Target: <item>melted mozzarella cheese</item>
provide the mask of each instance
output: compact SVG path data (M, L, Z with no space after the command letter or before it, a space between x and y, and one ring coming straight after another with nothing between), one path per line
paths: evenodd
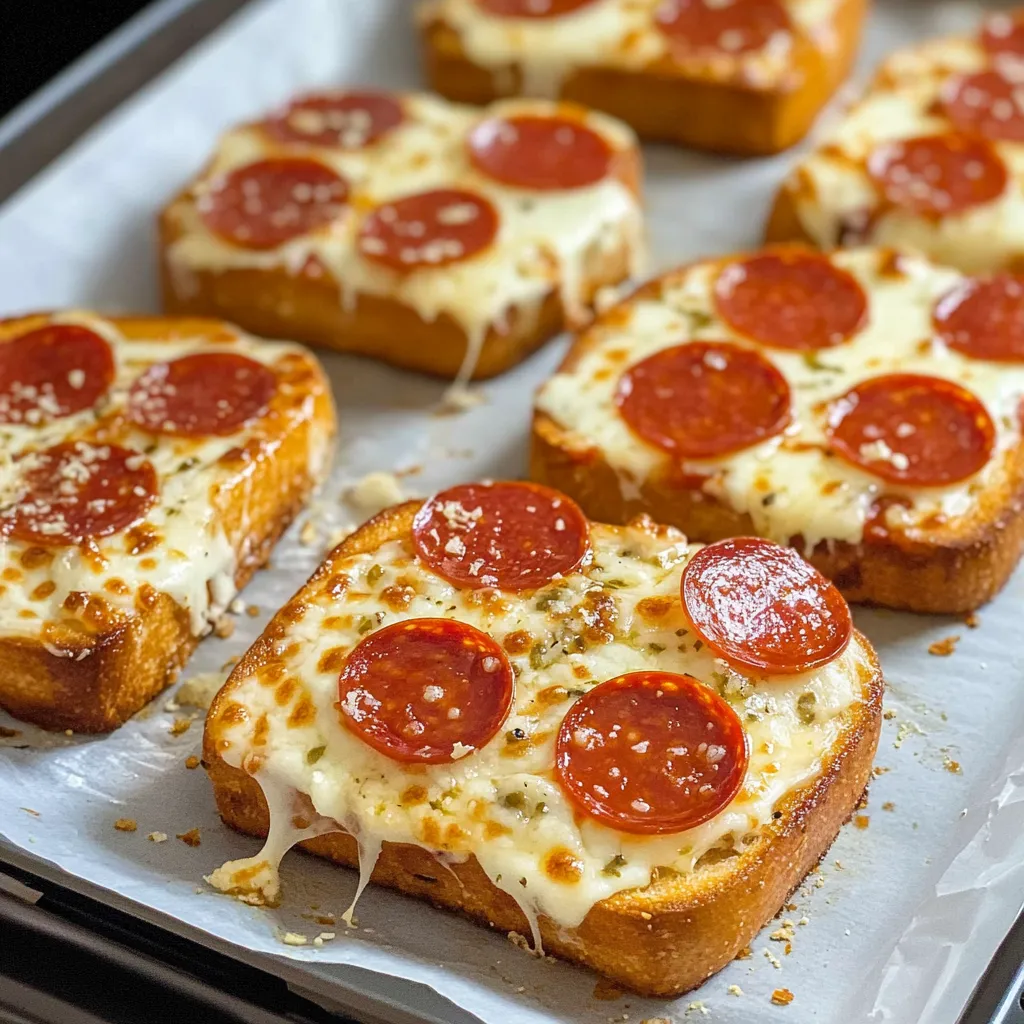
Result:
M810 353L761 349L788 379L793 401L793 424L782 434L725 458L685 463L685 470L711 477L704 489L752 518L757 533L784 543L802 534L809 552L821 539L859 543L872 502L881 493L903 495L911 502L897 524L910 530L925 518L953 519L971 510L979 494L1005 479L1005 454L1021 440L1017 408L1024 391L1024 369L968 359L934 339L930 313L936 300L962 280L958 273L915 258L901 257L894 271L890 253L872 248L834 253L832 262L854 274L869 300L868 322L848 343ZM668 277L659 297L634 300L588 330L588 349L572 370L554 375L539 391L535 405L567 432L572 446L598 449L619 475L625 488L634 490L654 472L669 467L669 456L631 432L613 400L623 370L657 351L691 340L743 340L717 317L711 296L719 264L701 264ZM891 372L919 373L952 379L981 398L997 426L996 453L979 474L950 487L914 489L887 482L826 453L822 405L862 381Z
M65 603L72 593L100 596L114 617L125 621L136 612L140 593L146 586L169 596L188 613L193 634L205 633L234 597L238 553L248 542L247 537L226 535L222 514L214 500L218 490L232 493L232 500L248 504L248 468L227 468L217 460L254 435L248 427L224 436L184 437L156 436L124 424L117 426L116 444L144 453L158 476L158 498L136 530L147 539L135 553L125 531L92 542L88 547L52 547L49 559L26 557L31 545L0 537L0 636L45 636L47 624L66 619ZM0 447L8 453L45 448L68 439L88 437L97 423L113 424L131 385L151 364L198 351L216 351L219 346L200 336L148 341L124 338L114 323L84 312L70 312L50 318L56 322L80 324L102 335L112 347L117 372L111 389L95 408L36 426L0 425ZM272 367L285 355L305 352L296 345L252 340L242 335L222 346ZM313 479L320 479L326 470L331 438L327 432L317 432L310 442L308 467ZM0 461L0 497L16 492L18 471L13 459ZM50 653L61 654L59 647L49 644Z
M351 307L361 293L392 298L412 308L427 322L446 314L462 327L470 341L460 378L469 379L489 328L505 326L518 310L529 310L557 289L571 320L584 314L583 287L601 258L623 250L632 258L631 276L641 273L644 256L642 212L636 195L613 177L576 190L530 191L502 186L474 169L466 156L465 134L484 117L556 111L548 104L513 102L498 104L481 111L421 95L406 95L406 121L374 145L362 150L301 146L297 148L335 169L352 185L348 214L326 227L265 250L244 249L219 238L205 227L195 203L222 174L282 150L257 126L244 126L225 135L205 176L193 187L191 197L172 206L172 217L182 234L166 253L176 291L187 299L195 272L238 268L281 269L296 275L315 256L338 283L343 303ZM438 268L422 267L410 273L396 273L363 257L355 245L363 210L409 194L442 187L464 188L487 197L499 212L499 230L493 245L474 257ZM620 153L636 145L633 134L618 121L590 112L584 121Z
M593 558L584 568L534 594L504 595L498 604L488 602L480 591L458 590L427 569L401 540L389 542L375 552L340 560L305 593L306 612L275 645L284 671L264 677L258 672L235 680L227 703L241 705L247 714L210 722L225 761L254 773L271 806L271 837L260 856L224 865L209 880L224 890L277 897L277 862L288 847L303 837L343 828L358 839L364 885L382 842L412 843L447 859L475 856L493 883L517 900L532 923L540 913L565 926L577 926L595 902L624 889L647 886L656 867L691 873L711 851L726 857L741 852L756 839L780 799L815 776L872 674L870 656L856 637L836 661L812 674L753 680L728 669L690 634L679 600L680 573L694 550L678 532L636 524L626 528L592 526ZM647 837L626 835L575 813L552 775L554 739L571 702L601 681L643 668L689 673L719 692L739 712L750 739L750 765L740 795L709 822L680 834ZM510 648L516 676L515 704L502 729L487 745L450 764L403 766L372 749L341 724L336 708L340 659L376 627L412 617L447 617L470 623ZM292 826L294 794L307 794L317 815ZM294 709L308 699L316 711L298 718ZM348 581L343 594L335 597L341 577Z
M423 0L416 12L422 26L441 22L457 34L461 47L473 63L490 70L501 93L511 93L515 85L513 69L519 70L519 94L554 99L560 96L564 82L577 68L600 66L639 71L669 56L670 43L653 18L664 0L599 0L561 17L546 19L510 19L489 14L474 0ZM685 70L717 81L743 80L746 85L767 88L778 87L790 73L791 38L782 33L760 51L736 55L728 52L729 41L724 39L721 52L709 57L695 57L679 63ZM783 0L795 28L827 53L837 45L831 26L839 0Z
M990 202L939 218L922 216L898 207L880 208L880 194L866 172L866 158L875 147L887 141L948 132L953 126L937 107L943 88L955 74L978 72L989 65L985 53L973 39L945 39L899 51L886 60L865 96L817 149L799 163L785 187L793 198L800 223L815 243L825 248L845 244L851 236L877 244L916 250L938 261L972 273L1001 269L1019 260L1024 248L1024 144L994 140L993 147L1007 168L1009 182L1004 194Z

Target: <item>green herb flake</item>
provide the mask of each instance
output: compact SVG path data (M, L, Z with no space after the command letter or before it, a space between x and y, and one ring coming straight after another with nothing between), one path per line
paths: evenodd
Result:
M675 631L675 635L678 637L683 637L687 635L689 631L684 628L680 628Z
M699 640L694 640L693 648L695 652L699 652L704 646L703 641Z
M306 756L307 764L312 765L318 762L326 751L326 745L322 745L308 750Z
M522 792L515 791L505 795L502 802L507 807L520 811L525 809L525 798Z
M544 665L544 660L545 648L543 643L538 642L533 645L529 654L529 663L532 670L540 670Z
M815 693L807 691L800 695L797 701L797 713L799 718L802 723L808 725L813 724L816 718L816 712L815 707L817 700Z
M545 801L538 801L534 809L534 815L542 815L548 813L549 808Z
M575 688L568 688L566 692L569 697L577 698L583 696L587 693L586 689L574 687Z
M384 574L384 570L382 566L378 564L374 564L367 573L367 582L370 586L374 586L380 581Z
M689 321L690 331L695 332L704 329L711 325L713 321L712 315L702 310L692 309L688 309L683 312Z
M375 624L374 619L367 615L363 615L359 617L357 625L357 631L361 636L372 630Z
M602 869L602 874L606 876L620 877L620 869L628 864L626 860L621 854L616 854Z
M647 645L648 651L654 654L659 654L665 651L666 647L659 643L652 642Z
M602 587L606 589L610 589L614 590L619 589L625 589L629 587L629 585L626 581L616 578L610 580L602 581Z
M808 351L803 354L803 361L805 366L812 371L822 371L836 373L842 372L841 369L828 364L821 361L820 355L815 351Z
M536 609L542 611L546 612L551 610L552 606L562 601L566 594L564 589L556 588L539 595L535 604Z

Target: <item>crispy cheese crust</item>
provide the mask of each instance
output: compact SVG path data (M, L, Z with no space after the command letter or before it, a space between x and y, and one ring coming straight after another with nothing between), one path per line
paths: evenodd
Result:
M81 591L71 592L55 620L26 625L23 635L0 635L0 705L18 718L56 731L103 732L117 728L174 680L199 641L189 610L168 594L142 583L129 614L108 605L102 593L90 593L90 580L83 578ZM279 391L257 429L246 429L239 443L218 458L219 480L200 501L212 503L217 524L234 552L233 587L239 590L266 561L279 537L302 508L322 472L316 455L334 435L335 417L329 386L316 360L295 350L274 365L280 379L288 384L287 395ZM238 337L238 331L216 320L154 317L104 317L127 343L201 338L212 343ZM51 314L39 314L0 322L3 335L19 334L47 322Z
M600 62L569 69L561 83L557 97L607 112L627 123L646 139L671 142L715 152L744 155L762 155L783 151L802 139L827 101L847 75L855 59L869 0L839 0L827 31L836 48L828 53L805 36L799 36L787 65L791 72L777 85L761 87L742 81L725 81L661 57L644 67L620 67ZM461 102L483 104L524 92L522 67L492 69L475 62L465 51L457 31L443 19L443 8L439 15L422 21L421 34L426 74L431 87L445 97Z
M734 856L707 859L692 875L662 875L645 888L624 891L595 904L577 928L559 927L542 914L538 926L547 950L567 960L588 965L625 986L647 995L670 996L692 989L731 960L745 946L828 849L842 823L850 816L868 781L880 727L883 683L873 652L858 634L869 652L870 666L854 684L863 697L846 711L838 737L812 781L789 794L776 806L773 818L753 844ZM418 846L385 842L371 879L504 930L529 934L529 923L515 901L491 882L474 856L441 867L434 855ZM242 769L229 766L220 755L221 742L238 709L233 696L238 683L275 659L273 648L299 609L305 588L282 611L241 662L210 708L204 740L204 759L223 821L242 832L265 837L269 827L269 812L259 783ZM329 576L338 560L373 551L389 541L407 536L419 503L409 503L385 511L347 538L317 571L307 587ZM345 833L333 833L302 842L306 850L352 868L359 864L356 841Z

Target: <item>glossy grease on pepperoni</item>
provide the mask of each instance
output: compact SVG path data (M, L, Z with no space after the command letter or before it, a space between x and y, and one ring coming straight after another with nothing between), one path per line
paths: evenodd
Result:
M363 256L396 270L409 271L424 267L441 267L473 257L491 245L498 231L499 219L496 209L487 198L472 192L455 189L440 189L407 196L382 205L368 215L359 230L358 249Z
M0 534L28 543L49 546L67 546L116 533L141 520L156 500L159 485L154 468L142 454L113 445L97 445L82 441L62 443L42 451L27 454L20 459L17 499L0 511Z
M980 38L981 45L990 55L1024 59L1024 15L1020 13L1001 12L990 14L983 23Z
M942 487L966 479L984 467L994 450L995 426L983 403L969 390L947 379L915 374L893 374L869 379L833 401L829 406L827 430L830 445L842 458L882 479L910 486Z
M778 34L792 34L792 24L781 0L733 0L727 3L716 0L664 0L655 13L655 23L667 36L674 49L681 55L692 53L742 54L762 49Z
M278 157L265 159L235 169L216 179L208 191L197 199L197 206L205 226L212 232L232 244L251 249L275 248L296 237L317 230L336 220L347 208L349 185L328 166L311 159Z
M951 132L946 134L895 140L883 143L870 152L867 161L868 173L888 203L923 217L936 218L951 215L991 202L1004 193L1008 180L1005 164L987 140L974 135Z
M371 747L399 762L450 763L484 746L500 729L512 705L515 684L511 666L501 646L484 632L458 620L429 618L400 621L367 636L351 651L339 679L339 711L343 724Z
M743 783L749 756L747 739L738 716L729 704L691 676L654 671L629 673L598 685L574 703L562 723L556 742L555 773L565 793L581 811L605 825L622 832L651 835L683 832L712 818L733 800Z
M589 522L574 501L559 492L537 484L518 482L458 485L434 496L421 507L412 525L416 553L433 570L456 585L470 588L494 587L513 592L541 587L556 577L574 572L589 551Z
M489 118L476 125L469 134L467 144L472 164L492 179L513 187L536 190L569 190L595 184L609 175L614 152L602 136L582 123L565 118L522 115Z
M834 585L793 550L762 539L741 537L719 541L698 550L683 569L681 588L682 604L695 632L712 651L737 668L781 675L802 673L828 663L844 651L853 632L849 606Z
M768 253L726 265L716 279L714 294L716 309L725 321L739 333L771 347L804 351L843 344L864 325L868 316L868 302L863 288L850 273L834 264L823 254L795 250Z
M967 278L937 302L933 316L936 332L944 343L969 357L1004 362L1024 362L1024 276L1005 273L983 278Z
M791 391L782 373L759 352L724 342L694 342L662 350L628 369L621 378L614 399L626 423L639 437L680 459L700 459L715 458L748 448L780 433L791 419Z
M277 141L356 150L371 145L399 126L405 117L400 99L386 92L337 92L311 94L297 98L281 113L266 120L262 127Z
M957 77L948 81L942 92L941 104L942 110L958 129L967 132L975 132L991 139L1018 142L1024 141L1024 111L1021 107L1019 97L1024 97L1024 84L1020 79L1013 81L999 70L989 70Z
M152 365L134 382L128 396L127 411L129 420L138 427L154 433L193 436L230 434L266 414L278 385L277 375L265 365L240 354L228 352L197 352L172 361Z
M91 407L107 392L115 376L114 360L109 344L93 330L74 324L52 323L0 343L0 424L37 424L68 416Z
M478 6L488 13L499 17L537 19L561 17L594 4L597 0L477 0Z

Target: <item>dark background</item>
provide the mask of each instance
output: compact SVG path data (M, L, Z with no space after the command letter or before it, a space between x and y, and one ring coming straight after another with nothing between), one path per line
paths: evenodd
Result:
M72 61L134 14L150 4L153 0L0 0L0 116L8 112Z

